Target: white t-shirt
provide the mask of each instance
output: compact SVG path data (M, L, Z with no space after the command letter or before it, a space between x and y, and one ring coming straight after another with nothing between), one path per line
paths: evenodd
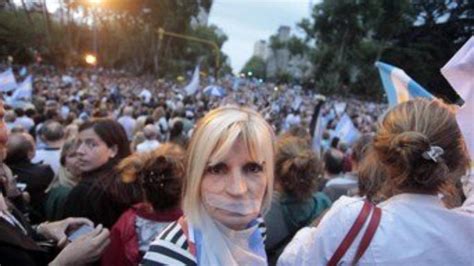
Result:
M127 137L129 141L133 139L133 135L136 123L136 120L133 118L129 116L123 116L118 119L118 123L120 123L124 128L127 135Z
M471 265L474 261L474 214L457 210L450 210L445 208L441 200L436 196L416 194L399 194L378 205L382 210L381 222L368 248L360 260L358 265ZM279 258L278 265L326 265L329 260L353 224L363 205L363 198L350 198L344 196L334 203L317 228L304 228L298 232ZM340 261L341 265L350 265L369 221L367 218L366 223L354 242Z
M30 118L26 116L24 116L16 118L15 123L16 125L20 125L27 131L29 131L35 125L34 121Z
M33 163L41 163L50 165L55 175L57 175L59 171L60 163L60 149L44 148L46 149L41 149L36 151L35 157L32 160Z
M156 140L145 140L145 141L137 145L137 152L147 152L152 151L160 146L160 142Z
M289 113L285 119L285 128L283 129L287 130L289 129L294 125L299 125L301 123L301 119L299 115L295 115L292 113Z

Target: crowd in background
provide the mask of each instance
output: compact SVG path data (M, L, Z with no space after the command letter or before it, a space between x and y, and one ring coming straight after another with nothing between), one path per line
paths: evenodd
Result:
M101 239L96 249L101 251L90 260L99 260L104 265L138 265L145 255L145 263L152 263L155 257L147 252L155 237L174 221L183 215L181 198L187 169L185 158L198 121L212 109L229 105L245 106L259 113L277 134L275 140L275 176L274 191L269 210L263 218L266 225L265 247L269 263L275 264L286 246L301 228L318 223L318 219L342 196L364 196L378 203L388 198L381 190L386 180L373 180L374 176L383 177L387 174L382 167L369 167L363 163L366 156L370 156L378 121L387 109L387 104L334 96L326 97L297 86L263 83L256 80L238 80L229 76L213 83L225 92L220 95L206 94L203 89L209 85L207 81L202 81L198 91L190 95L183 89L187 84L157 79L149 76L137 77L120 71L106 70L74 69L59 70L49 66L32 66L27 70L35 77L32 101L14 106L5 105L4 121L8 130L8 141L1 157L6 186L5 195L30 223L42 225L47 221L60 221L69 217L85 217L109 230L98 228L97 235L107 233L107 240ZM459 207L465 199L459 184L449 190L444 199L446 206ZM349 118L357 138L348 140L337 131L344 115ZM292 255L305 253L293 245L281 263L300 263ZM321 144L315 149L314 141L319 135ZM324 120L322 130L316 126ZM395 158L386 158L395 165ZM432 181L419 181L424 185ZM458 160L466 158L458 154Z

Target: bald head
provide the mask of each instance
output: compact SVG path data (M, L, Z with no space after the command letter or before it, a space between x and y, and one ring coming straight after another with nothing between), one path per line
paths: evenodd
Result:
M158 135L158 131L157 127L151 124L149 124L144 127L143 132L146 139L151 140L156 139Z
M8 140L7 147L7 161L16 162L14 161L30 160L34 157L35 151L35 143L33 138L30 134L26 133L17 133L10 135Z
M52 120L51 120L44 123L41 129L41 135L43 140L48 143L51 142L57 142L62 140L64 136L64 128L59 122Z
M123 113L124 116L133 116L133 111L134 111L133 107L129 106L128 106L124 108Z

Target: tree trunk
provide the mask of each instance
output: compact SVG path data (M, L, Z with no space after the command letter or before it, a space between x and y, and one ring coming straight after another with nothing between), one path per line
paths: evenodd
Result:
M33 22L29 11L27 8L24 0L21 0L22 6L27 16L28 22L29 22L31 26L33 26Z
M47 37L47 41L48 45L49 46L52 40L51 39L51 24L50 20L49 13L46 6L46 0L42 0L42 11L45 22L45 28Z
M337 58L337 62L340 63L342 62L343 57L345 49L346 39L349 32L347 31L349 30L346 30L343 36L342 40L338 54Z

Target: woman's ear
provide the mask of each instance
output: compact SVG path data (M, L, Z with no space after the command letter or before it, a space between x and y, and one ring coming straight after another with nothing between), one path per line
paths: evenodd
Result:
M118 149L117 145L112 146L111 148L109 148L111 152L110 155L111 160L113 158L117 155L118 151Z

